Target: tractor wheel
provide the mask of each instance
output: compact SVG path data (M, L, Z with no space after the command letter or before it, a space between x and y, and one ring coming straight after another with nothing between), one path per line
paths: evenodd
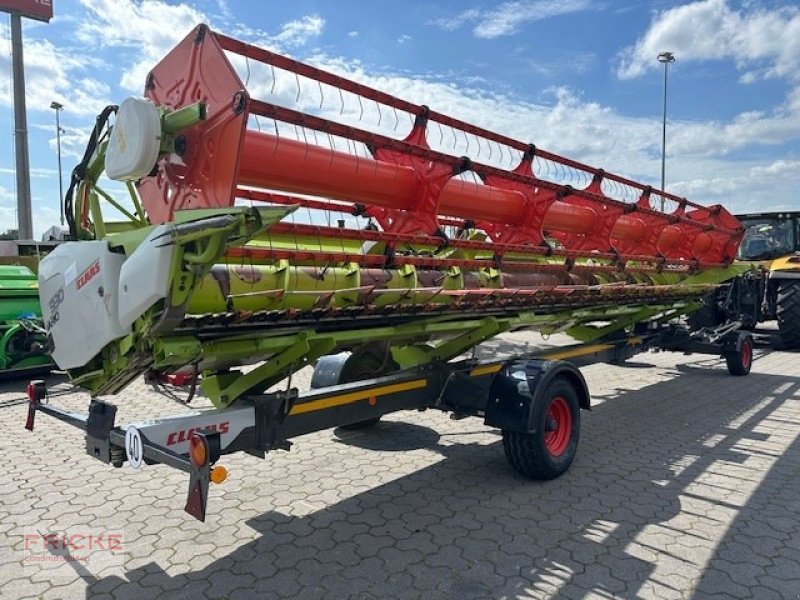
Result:
M778 289L777 304L777 317L780 339L784 348L789 349L800 349L800 280L789 280L785 281L781 281Z
M341 372L339 383L350 383L382 376L398 368L386 346L378 344L372 344L353 352L346 362ZM381 417L376 417L340 426L345 430L359 430L375 426L379 422Z
M752 336L746 335L741 342L738 350L732 351L725 354L727 366L730 374L734 376L746 376L751 370L753 358L753 349L754 345Z
M580 428L580 410L577 392L573 384L563 378L556 378L549 384L534 411L534 432L526 433L503 430L503 444L507 460L515 470L525 477L535 480L551 480L563 474L571 465L577 452Z

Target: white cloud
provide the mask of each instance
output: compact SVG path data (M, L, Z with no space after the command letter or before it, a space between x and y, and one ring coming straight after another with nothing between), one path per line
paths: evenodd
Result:
M701 0L656 13L647 31L633 45L623 50L617 56L617 75L624 79L634 78L660 66L656 58L661 51L674 51L679 65L685 62L717 60L732 61L741 74L740 83L753 84L765 79L776 78L784 79L791 87L785 102L767 111L744 111L727 122L679 122L670 124L668 150L673 155L691 155L720 156L751 145L779 145L800 138L800 7L790 6L767 9L748 2L739 9L732 8L728 0Z
M795 112L800 113L800 86L796 86L789 94L788 93L786 106L787 110Z
M317 15L307 15L298 19L282 24L276 34L239 22L222 31L226 34L246 42L278 53L289 54L322 35L325 25L325 20ZM229 55L237 69L241 66L236 61L240 58L234 55ZM358 37L358 31L352 31L348 33L349 37ZM243 58L240 64L244 64ZM255 62L250 63L255 66Z
M561 15L584 11L589 9L591 5L590 0L540 0L528 1L518 0L503 3L492 9L471 8L451 17L435 19L429 22L451 32L467 24L476 23L473 28L473 34L479 38L492 38L515 34L523 25Z
M218 9L223 17L228 20L233 19L233 13L230 7L228 0L217 0L217 5Z
M204 14L185 4L170 4L157 0L145 2L130 0L80 0L88 13L87 17L81 20L77 27L76 36L90 48L115 48L119 57L125 57L125 50L129 51L131 63L124 65L112 65L115 72L125 67L120 83L123 88L141 93L149 70L180 40L184 37L198 24L207 20Z
M402 34L398 39L397 41L399 44L403 44L407 42L412 40L411 36L406 34Z
M32 215L34 227L34 239L40 239L45 230L59 221L59 207L57 199L52 199L52 206L40 198L33 196L32 201ZM0 233L8 230L17 229L17 218L16 193L0 185Z
M711 177L700 177L678 181L671 187L676 193L681 194L695 195L700 194L716 196L730 196L740 191L744 188L752 192L751 197L754 202L763 203L765 191L775 185L770 182L776 177L781 177L780 185L786 182L800 182L800 161L789 161L779 160L766 165L757 165L743 168L738 174L727 173L723 176Z
M674 51L679 62L731 59L742 73L742 82L750 83L765 78L778 77L796 81L800 79L800 7L786 6L769 10L748 4L739 10L732 8L726 0L701 0L666 10L656 14L646 33L631 47L626 48L619 53L617 73L621 78L635 78L659 66L656 57L661 51Z
M65 166L70 165L69 169L71 172L71 167L73 163L68 159L75 159L76 162L81 160L84 154L89 137L92 129L92 124L85 127L78 127L66 126L61 136L61 142L62 162L65 168L65 181L68 176ZM56 139L54 135L48 142L51 148L55 153L56 149Z
M357 38L359 35L359 31L355 30L351 30L353 31L349 31L347 35L351 38Z
M298 20L291 21L283 25L280 32L276 35L272 37L272 42L282 47L289 48L293 48L301 46L305 44L311 39L320 36L324 28L325 21L317 15L307 15Z
M95 58L69 47L58 47L46 39L38 39L33 36L24 36L23 52L25 64L26 106L29 111L49 111L51 102L55 100L63 104L69 113L81 115L96 114L101 106L107 103L110 92L109 87L101 81L88 75L101 63ZM9 90L9 93L0 95L0 105L12 106L10 71L10 55L0 53L0 89ZM0 30L2 37L8 37L8 28L3 25Z
M458 29L467 24L475 21L481 18L482 10L473 8L464 11L454 16L441 18L432 20L430 24L436 25L443 29L450 31Z
M800 160L789 160L779 159L768 165L753 167L750 172L751 176L757 177L772 176L788 176L795 180L800 180Z
M6 231L18 228L17 222L16 207L0 205L0 232L4 233Z
M716 156L722 156L738 149L754 145L768 146L782 144L800 138L800 113L784 113L780 111L774 114L766 114L758 112L743 112L727 123L713 122L679 122L670 124L668 129L669 153L676 155L682 154Z
M16 200L16 194L3 186L0 186L0 202L8 202Z
M737 213L755 212L773 210L798 210L797 200L786 189L795 188L800 182L800 160L777 160L765 165L752 162L736 163L724 161L712 161L700 163L694 167L690 165L682 165L681 170L685 177L668 186L671 192L691 198L703 198L706 203L722 203ZM715 177L708 177L709 172L715 173Z
M77 29L77 37L91 47L114 48L118 57L129 58L128 63L121 65L124 69L120 81L121 88L141 93L148 73L166 54L198 24L210 22L209 16L186 3L173 4L158 0L80 0L88 12L89 17L81 21ZM284 51L302 46L322 33L326 21L317 15L307 15L283 24L277 33L270 34L240 23L234 27L234 35L257 44ZM224 8L228 5L223 2L221 9L226 19Z
M46 179L57 175L57 169L39 168L30 168L30 176L33 178L37 178ZM14 169L5 167L0 169L0 175L14 175L17 171ZM2 193L0 193L0 200L2 197ZM2 189L1 185L0 189Z
M581 74L589 72L597 67L598 58L595 54L587 52L571 52L573 53L550 57L539 56L526 61L531 71L540 75L547 77L556 77L563 78L564 74L572 73Z

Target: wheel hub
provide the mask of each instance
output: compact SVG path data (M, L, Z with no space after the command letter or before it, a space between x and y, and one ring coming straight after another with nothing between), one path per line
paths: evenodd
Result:
M556 396L552 401L549 407L545 422L545 446L550 455L556 457L562 455L566 450L572 436L572 417L569 405L566 399L562 396Z

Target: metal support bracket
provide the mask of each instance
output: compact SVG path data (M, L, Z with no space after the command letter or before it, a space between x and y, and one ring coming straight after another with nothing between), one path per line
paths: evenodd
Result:
M299 362L309 362L332 351L336 345L335 339L330 336L318 337L310 340L304 335L299 335L296 343L247 373L232 372L204 375L202 379L202 389L216 408L224 408L228 406L241 396L258 388L264 389L275 383L292 371Z

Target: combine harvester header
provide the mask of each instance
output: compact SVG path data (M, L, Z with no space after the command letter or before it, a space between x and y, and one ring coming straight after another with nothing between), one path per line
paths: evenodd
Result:
M260 452L287 445L288 436L315 428L307 423L282 431L287 415L307 415L320 399L304 401L295 394L264 395L265 390L307 364L318 362L315 384L325 387L400 373L428 391L402 400L393 397L379 410L372 401L339 411L322 425L359 421L407 406L448 408L441 384L460 374L497 386L503 365L456 367L453 359L499 333L523 328L565 332L581 342L615 340L607 348L643 346L672 321L702 305L702 298L743 269L732 265L744 228L721 206L706 207L465 122L311 66L216 33L201 24L148 74L144 98L132 98L101 113L82 163L75 169L66 202L73 242L62 244L41 263L40 274L42 305L55 361L94 396L113 394L146 371L193 374L215 406L260 422L246 449ZM95 453L121 465L119 440L110 405L95 400L89 416L105 424L105 436L92 435ZM144 442L150 460L187 467L188 443L166 455L149 432ZM510 433L530 434L532 416L513 427L506 416L491 418L477 402L456 412L480 414ZM99 186L102 173L128 186L130 202L117 200ZM106 222L101 205L111 204L128 217L125 223ZM228 433L221 446L231 452L245 442ZM741 353L740 337L725 340L723 351ZM374 398L374 386L359 384L366 391L350 404ZM439 374L433 379L413 379L416 368ZM30 425L41 394L33 386ZM567 464L537 475L556 476L571 460ZM261 363L245 374L236 367ZM567 380L582 381L577 370Z

